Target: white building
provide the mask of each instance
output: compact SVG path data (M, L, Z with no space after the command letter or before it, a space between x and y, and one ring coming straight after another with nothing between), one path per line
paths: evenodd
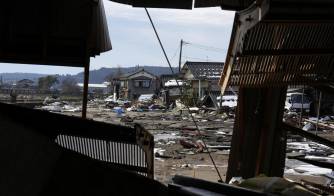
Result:
M101 84L88 84L88 91L89 93L98 94L107 94L111 93L110 84L109 82L105 82ZM83 83L77 83L78 86L82 89L83 89L84 85Z

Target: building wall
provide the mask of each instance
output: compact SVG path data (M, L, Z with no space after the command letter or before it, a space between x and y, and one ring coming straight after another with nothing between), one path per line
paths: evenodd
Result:
M141 76L139 77L130 79L125 82L128 85L123 88L123 94L124 98L131 100L138 98L141 94L155 94L157 91L158 87L157 80L154 78L150 78ZM137 80L150 80L150 84L149 87L139 87L135 86L135 84Z

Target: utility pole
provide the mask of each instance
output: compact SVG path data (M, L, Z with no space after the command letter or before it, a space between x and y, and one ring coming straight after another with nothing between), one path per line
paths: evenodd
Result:
M182 39L181 40L180 45L180 49L179 62L179 74L181 71L181 65L182 61L181 63L182 59L182 53L183 43L184 43Z

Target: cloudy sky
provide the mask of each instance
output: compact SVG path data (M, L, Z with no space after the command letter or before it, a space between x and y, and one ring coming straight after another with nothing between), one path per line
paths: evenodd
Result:
M229 41L234 16L234 12L225 11L218 8L202 8L190 10L158 9L149 9L150 13L173 66L177 66L180 41L182 39L190 43L184 46L183 51L183 61L224 61ZM91 59L91 69L98 69L102 67L130 66L141 65L168 66L165 60L144 9L119 4L104 0L104 4L107 17L109 32L113 50ZM51 66L21 65L13 65L7 66L3 64L0 67L0 73L7 72L19 72L73 74L83 71L82 69Z

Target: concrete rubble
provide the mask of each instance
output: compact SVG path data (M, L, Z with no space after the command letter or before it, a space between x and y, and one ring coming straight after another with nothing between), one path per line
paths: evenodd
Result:
M46 97L44 100L42 105L41 106L37 106L34 108L53 112L58 112L56 113L67 112L77 113L81 112L81 105L77 103L73 103L66 101L61 101L60 98L54 98Z

